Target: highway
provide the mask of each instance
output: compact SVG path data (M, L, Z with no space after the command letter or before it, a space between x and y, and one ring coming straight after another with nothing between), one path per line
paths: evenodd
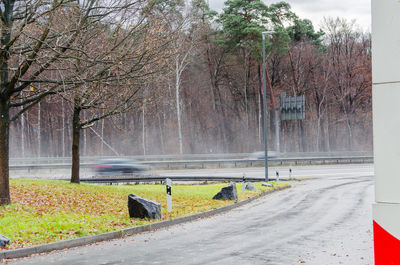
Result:
M223 169L222 173L227 168L247 168L260 167L264 166L264 160L255 159L251 154L196 154L192 155L183 155L184 160L179 159L181 156L152 156L147 158L162 159L149 161L145 157L141 156L143 166L153 169L150 173L154 178L161 175L154 175L156 170L167 169L170 175L171 170L188 169L205 169L214 168ZM65 179L69 177L71 165L71 158L43 157L34 159L32 158L15 158L10 161L10 176L14 178L28 177L29 178L42 178ZM364 164L373 163L373 156L367 152L345 152L343 153L286 153L278 157L269 158L269 166L273 167L285 165L309 165L352 164ZM81 179L90 178L95 174L91 167L105 162L105 158L97 157L85 157L81 159L80 171ZM134 157L108 157L113 160L131 161L136 164ZM142 176L140 175L133 175L133 178ZM174 160L161 160L166 158Z
M277 170L281 179L296 178L314 178L337 175L337 176L373 174L373 164L334 164L336 165L300 166L275 166L269 167L269 178L275 178ZM251 167L233 168L192 169L160 170L151 170L143 175L146 176L209 176L234 177L242 179L243 175L260 179L264 179L264 167ZM65 169L56 172L55 171L42 169L44 170L32 171L31 172L25 171L15 172L9 175L13 178L33 178L56 179L70 179L70 169ZM81 178L90 178L96 173L89 171L81 172ZM289 169L292 169L292 173L289 177Z
M274 179L277 171L278 171L281 178L285 179L289 178L289 169L292 169L291 178L313 178L339 176L352 176L373 175L373 164L346 164L344 165L337 165L291 166L281 166L269 167L269 176ZM160 170L152 171L151 174L163 176L222 176L226 177L229 176L241 178L244 174L250 177L264 178L264 167L247 167L245 168L232 168L200 169L178 170Z
M334 166L293 167L293 177L312 178L301 182L292 182L293 188L272 194L227 213L204 219L126 238L14 261L7 264L217 264L313 264L317 265L340 264L356 265L361 264L373 264L372 226L371 205L374 200L373 191L373 165L336 165ZM213 170L207 174L243 174L235 169ZM246 174L262 174L262 168L247 168ZM191 170L180 174L205 174L200 170ZM283 172L289 168L278 168ZM168 172L158 172L163 175Z

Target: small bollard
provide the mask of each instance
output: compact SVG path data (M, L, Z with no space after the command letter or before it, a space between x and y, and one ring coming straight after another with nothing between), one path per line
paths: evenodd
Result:
M280 172L276 171L276 182L280 181L279 180L279 173Z
M166 186L167 198L167 211L170 212L172 211L172 197L171 192L172 180L168 178L167 178L165 182Z
M247 175L243 174L242 185L242 193L245 193L245 187L246 181L245 176Z
M289 180L291 178L292 174L292 170L293 169L289 168Z

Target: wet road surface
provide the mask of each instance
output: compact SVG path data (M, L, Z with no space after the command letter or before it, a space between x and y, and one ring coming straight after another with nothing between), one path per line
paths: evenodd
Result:
M360 176L373 174L373 164L336 164L334 165L312 165L284 166L273 166L269 167L269 174L273 179L275 176L275 172L278 171L282 180L290 177L297 178L314 178L340 176ZM263 167L246 167L244 168L224 168L202 169L188 169L166 170L151 170L143 175L156 176L212 176L235 177L242 178L244 174L250 177L258 177L263 179L265 172ZM11 178L33 178L56 179L70 179L70 170L65 169L57 173L51 170L42 170L35 172L22 171L10 174ZM81 174L81 178L91 178L95 173L88 170L82 170ZM292 173L289 177L289 169L292 169Z
M8 264L182 264L313 264L317 265L340 264L356 265L361 264L373 264L372 221L371 205L373 201L373 178L370 165L368 171L355 167L350 170L345 170L311 180L293 183L293 188L271 194L254 202L223 214L185 224L121 239L30 258L14 261Z
M304 165L296 166L273 166L269 167L269 176L273 178L275 177L275 172L279 171L280 177L284 179L290 177L295 178L305 178L338 177L342 177L351 176L349 177L371 175L373 174L373 164L337 164L335 165L316 165L308 166ZM250 177L258 177L263 178L265 175L264 167L249 167L245 168L227 168L205 169L192 169L170 170L159 170L151 171L151 174L165 176L215 176L236 177L241 178L245 174ZM289 169L292 169L292 174L289 176Z

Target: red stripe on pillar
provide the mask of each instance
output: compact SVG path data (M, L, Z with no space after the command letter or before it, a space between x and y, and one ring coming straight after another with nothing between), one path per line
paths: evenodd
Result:
M373 220L374 241L375 265L400 265L400 240L396 238L388 232L377 223Z

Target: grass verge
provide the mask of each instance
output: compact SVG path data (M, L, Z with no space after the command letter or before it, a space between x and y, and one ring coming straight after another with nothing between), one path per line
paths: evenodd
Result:
M130 218L127 207L127 196L133 193L161 203L162 220L169 220L210 210L234 203L230 201L220 201L211 199L225 184L201 185L176 185L172 186L173 211L168 213L166 207L166 193L164 185L130 185L110 186L83 184L78 185L63 181L12 179L10 185L12 205L0 206L0 233L11 239L11 244L0 249L1 250L14 249L62 240L119 230L129 227L147 224L161 220L153 220ZM241 184L237 184L239 200L243 200L273 188L265 187L259 183L255 183L259 191L247 191L242 195L241 190ZM284 182L275 183L274 188L282 187L290 184Z

